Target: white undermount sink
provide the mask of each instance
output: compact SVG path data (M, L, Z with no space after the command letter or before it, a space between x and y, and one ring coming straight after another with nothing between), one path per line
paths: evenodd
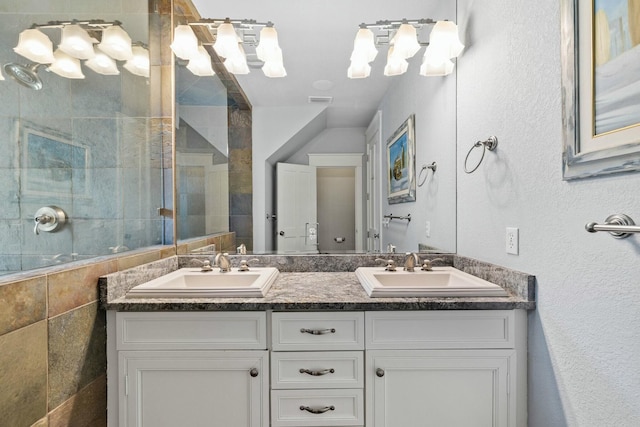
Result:
M126 295L127 298L189 298L234 297L257 298L264 297L277 277L279 272L276 268L271 267L253 268L248 271L240 271L236 268L224 273L215 268L211 271L202 272L200 268L183 268L132 288Z
M507 292L500 286L489 282L459 270L452 267L433 267L433 271L423 271L418 268L413 272L404 271L401 266L395 271L387 271L382 267L358 267L356 271L356 275L367 294L371 297L491 297L509 296Z

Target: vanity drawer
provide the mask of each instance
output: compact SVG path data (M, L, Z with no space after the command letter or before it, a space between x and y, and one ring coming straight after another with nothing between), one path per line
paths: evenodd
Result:
M277 312L272 314L272 338L274 351L339 350L362 350L364 346L364 312L313 312L309 313L295 312Z
M515 315L513 310L487 310L477 311L438 311L404 312L393 311L383 312L366 312L366 349L421 349L508 348L515 348Z
M272 388L277 389L335 388L360 388L364 387L363 372L363 352L359 351L342 352L337 350L330 352L272 352L271 374Z
M344 389L338 390L272 390L271 395L271 419L273 427L331 426L364 426L364 402L362 390Z
M117 350L165 350L178 349L182 350L201 349L267 349L266 331L266 312L126 312L117 312L116 317L116 342Z

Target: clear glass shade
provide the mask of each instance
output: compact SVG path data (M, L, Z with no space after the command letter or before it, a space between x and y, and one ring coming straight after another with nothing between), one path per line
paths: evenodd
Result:
M73 24L64 26L62 29L61 41L58 47L60 50L77 59L89 59L95 56L93 45L99 41L91 37L85 29L78 25Z
M198 40L190 25L179 25L175 28L174 35L174 40L170 46L176 56L182 59L190 60L201 55L199 51Z
M135 75L145 77L149 77L150 73L150 67L149 52L144 47L140 46L133 46L132 49L133 56L125 63L124 68L131 73Z
M18 45L14 49L15 52L34 62L45 64L50 64L54 62L53 45L50 39L38 29L28 29L20 32Z
M211 57L203 46L199 46L197 50L197 55L191 57L187 66L187 69L197 76L211 76L215 74L211 62Z
M84 79L85 77L81 69L80 60L71 56L59 49L54 52L54 62L47 68L52 72L63 77L73 79Z
M98 46L100 50L116 60L120 60L124 61L133 58L133 51L131 43L131 39L124 29L117 25L110 26L103 31L101 43Z
M119 75L120 73L117 67L115 60L97 48L95 50L95 56L85 62L86 66L95 72L104 75Z

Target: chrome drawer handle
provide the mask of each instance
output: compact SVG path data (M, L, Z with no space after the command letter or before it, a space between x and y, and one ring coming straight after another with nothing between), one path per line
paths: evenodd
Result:
M336 332L335 328L327 329L309 329L303 328L299 330L302 333L306 333L314 335L321 335L330 333L334 333Z
M335 408L332 404L332 406L326 406L322 408L313 408L306 406L300 406L300 410L305 411L307 411L313 414L321 414L326 412L335 410Z
M329 369L319 370L314 370L302 369L302 368L298 371L302 374L305 373L312 376L320 376L325 375L331 373L331 374L336 372L333 368Z

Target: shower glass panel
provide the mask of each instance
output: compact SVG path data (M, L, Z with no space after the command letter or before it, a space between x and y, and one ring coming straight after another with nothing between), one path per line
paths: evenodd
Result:
M155 3L143 0L88 0L81 2L11 2L16 6L0 10L0 62L4 79L0 81L0 211L0 275L49 266L155 245L172 243L172 220L159 215L159 208L171 208L171 141L163 133L163 125L170 122L171 113L162 112L160 90L161 57L159 53L162 19L170 20L148 7ZM98 74L82 62L83 79L65 78L47 70L47 66L34 67L33 62L13 51L20 33L34 24L45 24L51 21L74 21L89 20L119 21L132 40L150 51L151 64L149 77L134 75L124 67L125 61L117 61L118 75ZM47 206L59 207L69 219L58 230L48 231L42 221L38 231L34 220L36 212ZM12 66L6 71L4 64L22 64L25 78L35 78L24 70L31 71L41 82L41 89L20 82L20 67ZM61 28L41 28L57 48L61 37ZM90 31L90 35L100 41L101 31Z

